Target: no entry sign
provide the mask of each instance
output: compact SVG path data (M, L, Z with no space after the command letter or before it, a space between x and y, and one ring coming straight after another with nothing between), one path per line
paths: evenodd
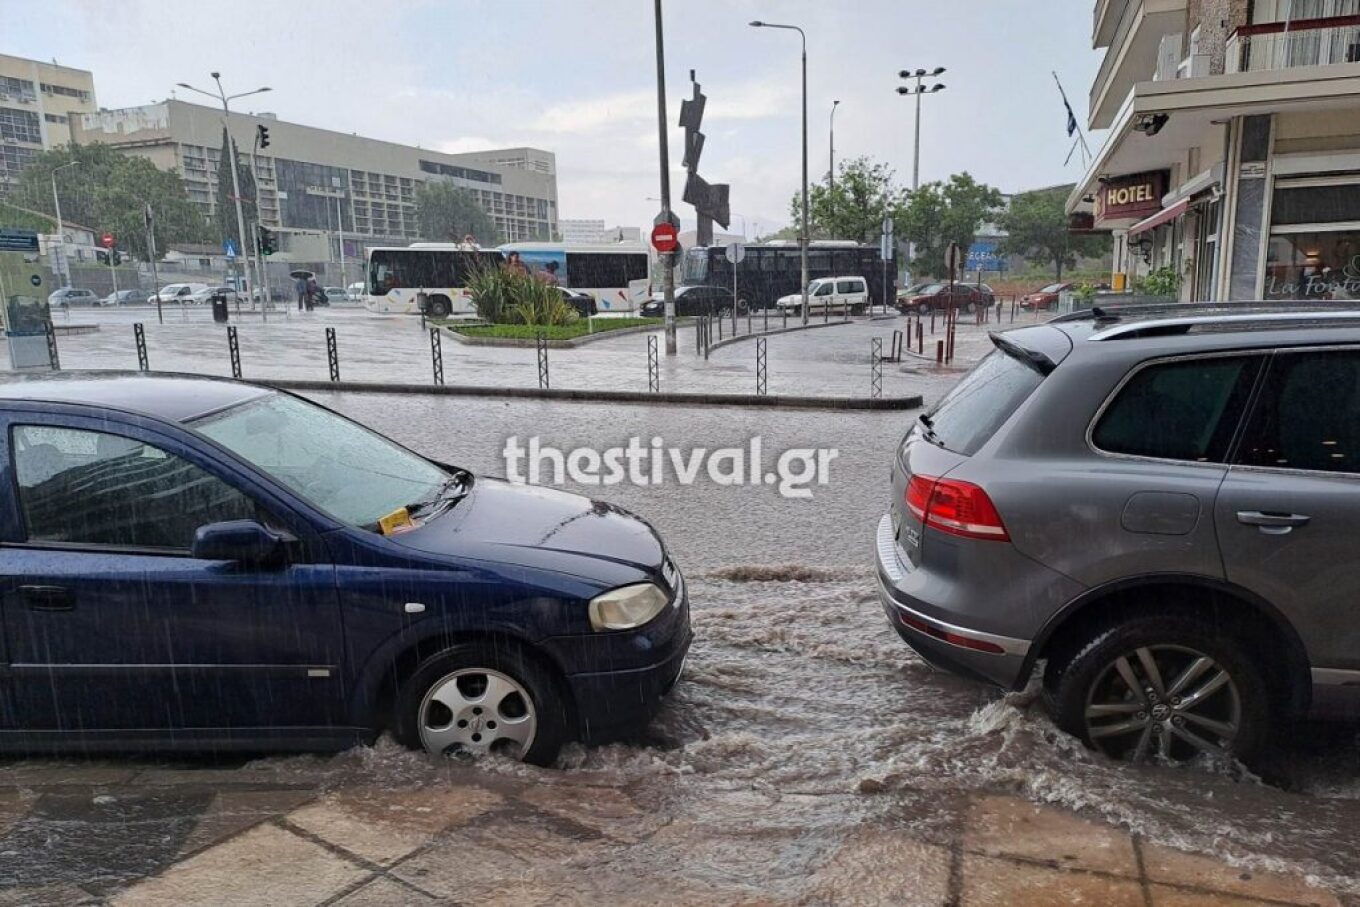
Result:
M667 223L656 224L651 234L651 242L656 251L662 253L670 253L676 251L679 245L678 238L678 231L675 225Z
M106 248L112 248L115 244L115 239L114 235L108 232L104 232L101 238L101 244Z

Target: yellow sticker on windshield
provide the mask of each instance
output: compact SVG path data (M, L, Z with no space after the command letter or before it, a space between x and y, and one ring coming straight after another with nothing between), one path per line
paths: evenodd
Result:
M396 535L416 529L418 525L412 518L408 509L403 507L379 519L378 523L382 533L387 536Z

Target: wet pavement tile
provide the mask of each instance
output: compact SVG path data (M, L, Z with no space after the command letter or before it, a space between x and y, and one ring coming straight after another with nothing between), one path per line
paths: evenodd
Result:
M477 788L463 787L452 789L424 789L406 792L383 790L352 790L332 795L290 813L286 820L311 834L375 864L388 865L431 841L438 833L451 826L460 825L496 807L502 801L498 795Z
M950 900L950 851L943 847L926 844L902 832L867 828L847 838L833 856L812 874L802 900L808 903L856 907L922 907L947 904Z
M962 867L962 907L1058 907L1062 905L1083 905L1087 907L1145 907L1144 892L1139 882L1105 875L1061 870L1030 864L976 855L964 855Z
M1132 841L1127 834L1106 825L1084 820L1070 813L1049 807L1039 806L1014 797L986 796L975 801L969 814L963 840L964 850L987 855L1026 859L1046 863L1056 868L1074 868L1098 871L1135 878L1139 875Z
M0 838L0 885L29 886L64 883L82 884L102 891L157 872L174 861L199 818L212 799L212 794L175 792L147 794L129 790L114 795L83 792L46 793L37 799L29 813Z
M211 802L199 817L192 831L183 839L178 857L182 858L200 850L218 843L253 826L282 815L314 798L314 794L308 791L284 789L259 791L243 790L227 790L216 794Z
M24 886L0 889L0 907L76 907L99 904L102 900L77 886L68 884L55 884L39 886Z
M1332 894L1310 886L1300 878L1236 868L1214 859L1145 843L1143 847L1143 860L1147 876L1151 882L1185 885L1253 898L1299 905L1337 905L1341 903Z
M180 907L187 904L228 907L300 907L317 904L358 883L371 872L311 841L276 826L262 825L215 847L205 850L167 870L120 893L111 903L128 907Z
M508 882L530 878L534 871L530 864L502 851L494 842L490 844L471 838L465 830L458 830L435 845L396 866L389 873L443 899L471 904L495 888Z
M1150 885L1149 892L1151 907L1264 907L1268 905L1276 906L1280 902L1264 901L1231 895L1181 889L1157 885Z
M85 786L120 785L130 783L137 773L137 766L106 762L82 761L71 762L34 760L0 765L0 787L37 788L63 786Z
M356 890L333 902L334 907L409 907L419 907L419 905L435 905L443 902L386 876L379 876L364 884Z

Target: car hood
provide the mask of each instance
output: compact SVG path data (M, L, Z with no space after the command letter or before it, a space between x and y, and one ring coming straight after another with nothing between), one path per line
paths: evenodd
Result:
M592 581L606 589L659 576L665 551L661 540L648 523L616 505L557 490L511 484L502 480L477 477L471 492L450 510L416 530L392 537L394 543L429 554L466 557L520 567L548 570Z

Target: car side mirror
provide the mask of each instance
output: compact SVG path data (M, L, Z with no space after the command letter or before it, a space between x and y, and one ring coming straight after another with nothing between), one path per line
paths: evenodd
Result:
M199 527L195 534L191 550L192 558L204 560L228 561L249 565L264 565L276 562L281 559L287 537L271 530L253 520L244 520L216 523Z

